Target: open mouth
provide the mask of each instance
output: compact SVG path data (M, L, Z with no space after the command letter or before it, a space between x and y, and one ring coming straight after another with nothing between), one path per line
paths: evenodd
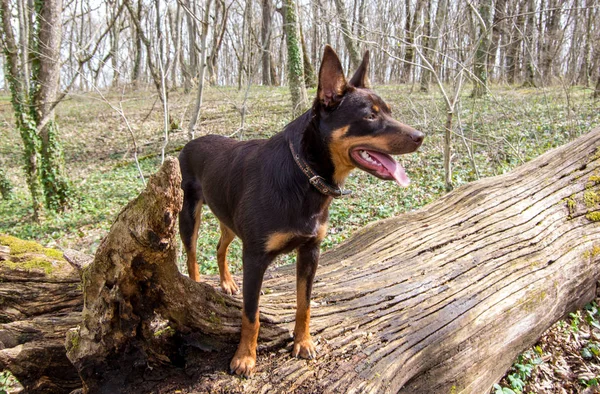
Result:
M388 180L395 180L400 186L405 187L409 186L410 181L403 167L391 156L385 153L361 147L362 148L356 148L351 151L351 157L357 166L363 170L381 179Z

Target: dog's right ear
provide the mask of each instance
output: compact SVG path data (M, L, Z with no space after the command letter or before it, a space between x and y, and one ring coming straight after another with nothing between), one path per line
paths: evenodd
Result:
M321 103L327 107L333 107L338 104L345 92L348 86L345 78L340 60L334 50L328 45L326 45L324 51L319 73L319 82L318 86L317 97Z

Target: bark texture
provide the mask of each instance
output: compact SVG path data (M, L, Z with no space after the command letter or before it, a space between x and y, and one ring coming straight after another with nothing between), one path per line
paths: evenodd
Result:
M309 361L290 358L289 352L295 308L294 266L268 271L261 303L261 327L257 374L250 381L223 373L234 351L240 323L240 297L225 296L206 283L195 283L178 273L175 261L175 219L181 204L180 177L176 160L168 160L143 193L121 212L90 267L84 271L85 307L80 328L71 331L67 340L68 353L90 392L111 392L118 386L122 392L140 392L141 387L156 389L178 373L185 378L177 380L178 388L194 392L360 392L379 393L486 392L505 373L517 354L532 344L555 321L594 298L600 271L600 128L569 144L550 152L508 174L465 185L419 211L369 225L338 248L323 255L313 292L311 333L318 342L319 358Z
M48 255L38 244L35 250L24 251L23 245L31 247L32 243L14 240L16 245L7 246L3 240L8 237L1 236L0 244L0 371L7 369L11 371L24 387L26 393L65 393L82 386L77 371L66 357L64 343L66 331L80 323L83 301L79 275L65 260L56 255Z

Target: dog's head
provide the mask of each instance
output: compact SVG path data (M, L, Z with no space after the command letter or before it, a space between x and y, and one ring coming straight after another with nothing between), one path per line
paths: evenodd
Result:
M335 168L334 181L341 184L352 169L359 168L381 179L394 180L401 186L408 186L409 180L402 166L390 156L415 152L423 141L423 133L392 118L390 107L376 94L371 90L368 78L369 60L369 51L365 53L361 64L350 80L346 81L339 58L333 49L326 45L319 73L319 84L314 106L319 115L319 130L328 142L331 158Z

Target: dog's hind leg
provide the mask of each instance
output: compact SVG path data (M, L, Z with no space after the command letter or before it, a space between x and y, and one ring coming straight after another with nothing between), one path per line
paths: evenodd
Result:
M235 294L239 292L239 288L231 276L228 266L227 259L227 253L229 245L235 237L235 235L231 229L221 222L220 223L221 236L217 248L217 259L220 276L220 285L223 291L228 294Z
M201 191L196 189L184 187L184 197L183 206L179 216L179 222L180 234L187 256L187 264L189 277L193 280L198 282L200 279L199 270L196 253L198 232L201 221L203 199Z

